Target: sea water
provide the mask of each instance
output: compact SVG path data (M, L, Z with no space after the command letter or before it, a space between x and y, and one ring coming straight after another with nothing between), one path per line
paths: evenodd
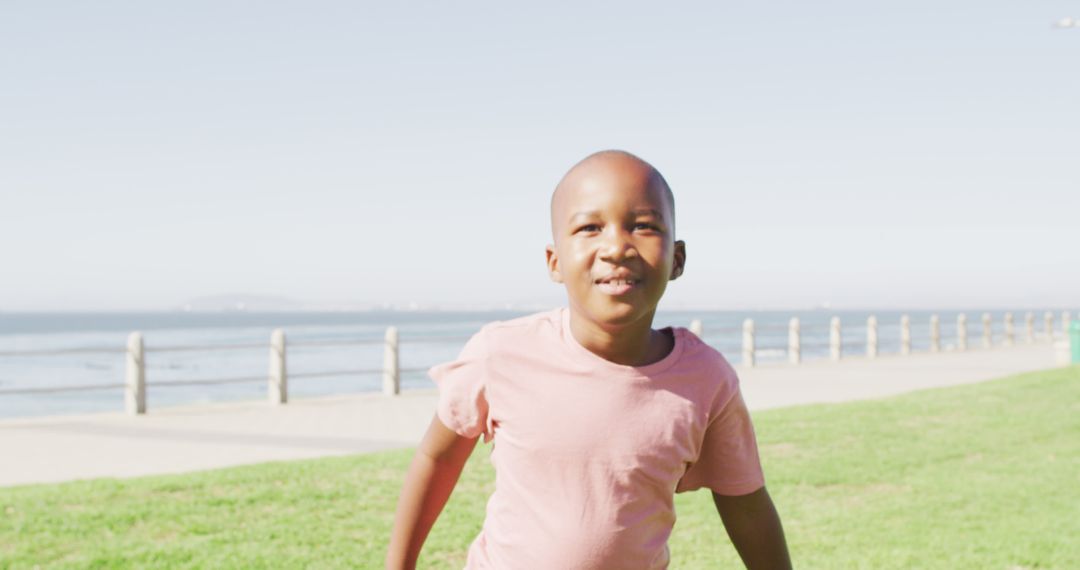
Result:
M287 364L290 398L377 391L381 389L382 342L388 326L398 327L400 339L399 353L402 389L434 387L424 371L431 365L454 358L468 338L485 323L526 315L520 311L451 312L447 311L373 311L369 312L195 313L0 313L0 353L96 348L102 352L63 354L0 354L0 417L10 417L122 410L126 339L132 331L141 331L144 338L148 408L222 401L266 399L267 385L270 335L275 328L284 328L287 340ZM900 315L910 315L913 351L929 350L930 314L940 315L942 348L946 351L956 344L956 311L666 311L657 313L654 326L688 326L694 318L703 321L703 339L726 355L736 365L741 359L742 325L745 318L755 319L757 360L763 363L786 360L789 318L800 318L802 355L804 361L829 357L829 321L834 315L841 318L844 355L865 355L867 317L873 313L878 319L879 354L900 352ZM115 385L107 389L26 394L3 394L4 388ZM969 347L981 346L983 311L967 311ZM253 377L249 382L230 384L162 385L167 382ZM1004 311L991 311L995 342L1002 340ZM1023 311L1014 312L1018 340L1024 332ZM344 341L360 343L328 346L304 346L309 343ZM305 378L301 374L345 371L333 376ZM222 350L223 345L258 345L253 347Z

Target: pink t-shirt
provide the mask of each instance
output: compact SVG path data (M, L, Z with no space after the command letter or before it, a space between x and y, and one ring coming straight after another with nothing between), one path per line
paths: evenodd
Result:
M724 495L744 495L764 486L752 424L738 389L738 377L723 356L684 328L672 328L675 342L672 351L660 361L639 368L614 364L585 349L569 332L569 311L565 308L487 325L471 338L457 360L433 367L429 373L441 389L437 413L442 422L461 435L495 441L490 457L496 472L495 489L488 503L483 528L469 548L467 569L666 569L669 559L667 541L675 521L673 494L705 487Z

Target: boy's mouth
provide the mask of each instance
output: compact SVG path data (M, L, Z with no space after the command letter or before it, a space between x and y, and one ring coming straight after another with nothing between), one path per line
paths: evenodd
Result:
M628 277L607 277L596 281L597 285L603 293L610 295L622 295L630 292L640 285L642 280L627 276Z

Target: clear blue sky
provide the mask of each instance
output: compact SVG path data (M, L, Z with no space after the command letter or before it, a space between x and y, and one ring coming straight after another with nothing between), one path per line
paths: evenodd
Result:
M688 273L670 286L665 307L804 308L828 301L835 307L1079 307L1080 297L1080 29L1052 29L1054 20L1080 14L1080 1L851 2L626 3L386 2L3 2L0 6L0 310L168 309L194 297L235 292L288 297L320 307L380 303L460 306L559 303L563 290L548 281L543 262L549 192L568 166L593 150L622 147L651 160L676 191L679 237L688 243Z

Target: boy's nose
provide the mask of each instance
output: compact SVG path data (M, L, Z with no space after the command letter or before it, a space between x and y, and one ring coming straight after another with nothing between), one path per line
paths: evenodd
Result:
M617 231L605 238L601 251L601 258L605 260L618 261L628 257L634 257L637 253L632 242L624 232Z

